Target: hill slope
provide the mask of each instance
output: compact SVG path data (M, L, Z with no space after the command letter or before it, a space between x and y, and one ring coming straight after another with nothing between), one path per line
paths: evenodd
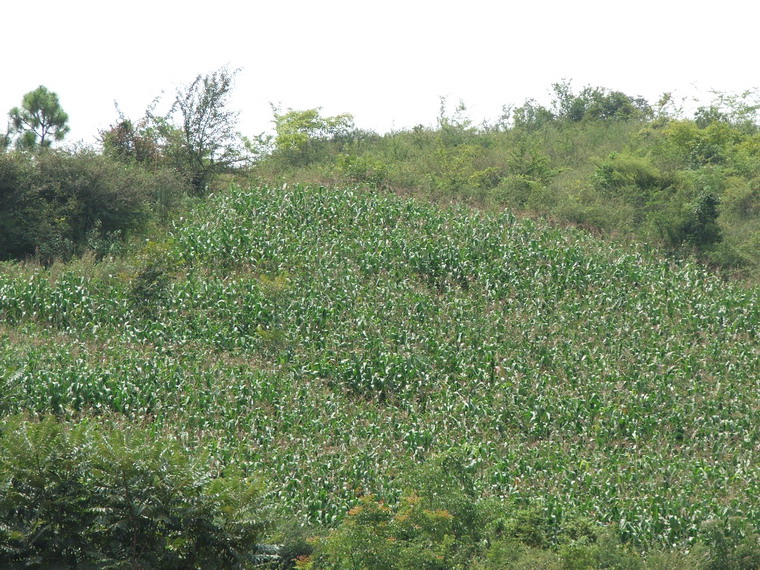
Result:
M279 503L312 522L335 522L367 491L394 501L400 494L408 468L434 455L454 450L467 459L479 495L538 506L552 522L580 514L599 522L618 524L623 537L644 544L678 544L695 537L702 521L736 515L760 524L760 291L727 284L691 264L674 264L647 252L616 249L578 232L553 229L506 214L486 215L463 209L448 210L355 189L296 187L231 189L210 198L190 219L179 220L164 241L148 244L135 259L55 266L50 270L6 263L0 273L0 384L2 412L54 413L71 418L93 415L151 424L156 433L211 450L221 463L233 463L269 482Z

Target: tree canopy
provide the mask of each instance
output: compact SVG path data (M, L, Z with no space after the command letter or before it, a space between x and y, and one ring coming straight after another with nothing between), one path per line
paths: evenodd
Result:
M24 95L21 107L15 107L9 112L13 132L18 135L16 143L19 148L25 148L29 149L39 147L43 148L50 147L53 141L61 141L69 131L68 120L68 114L63 111L57 94L48 90L45 86L41 85L36 89Z
M214 173L232 166L242 158L239 146L240 139L236 130L238 112L229 109L229 99L237 72L222 68L206 75L199 75L188 85L177 90L174 103L167 119L171 119L172 115L178 114L178 125L175 134L180 139L173 149L179 153L180 161L189 171L193 188L197 194L202 194Z

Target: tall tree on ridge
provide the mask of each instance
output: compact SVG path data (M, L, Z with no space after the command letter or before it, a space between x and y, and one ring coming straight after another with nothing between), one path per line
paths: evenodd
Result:
M53 141L61 141L69 131L68 120L68 114L63 111L56 93L50 91L42 85L36 89L24 95L21 107L14 107L9 113L13 131L19 135L16 143L19 148L33 149L50 147Z

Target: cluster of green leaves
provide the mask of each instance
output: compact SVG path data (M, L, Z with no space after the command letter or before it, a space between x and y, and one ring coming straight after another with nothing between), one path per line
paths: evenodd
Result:
M26 149L49 148L53 141L61 141L69 131L68 120L68 115L63 111L56 93L50 91L43 85L24 95L21 107L15 107L8 113L11 120L7 134L0 135L0 150L7 148L15 138L15 146L20 149Z
M15 152L0 154L0 200L5 204L0 214L0 259L21 259L36 255L41 261L49 262L55 259L67 259L91 249L101 255L106 254L126 236L145 229L147 222L159 218L173 208L187 186L182 177L171 170L149 171L136 164L128 167L89 150L70 152L48 150L37 154Z
M244 567L266 558L255 547L265 526L260 487L230 470L217 471L201 450L191 454L179 443L155 437L148 429L113 425L106 427L87 420L72 425L48 417L38 421L13 417L4 419L0 428L0 563L4 568L101 567L163 568Z
M420 485L406 485L399 475L443 452L457 450L470 466L474 495L538 512L550 536L578 516L616 527L619 539L643 547L684 545L707 540L703 524L738 517L751 529L760 522L757 395L760 391L760 291L722 281L691 262L670 262L645 249L612 247L579 231L561 230L510 215L480 213L463 207L443 208L359 189L288 186L232 188L213 195L190 216L176 221L164 242L150 243L134 257L43 268L11 264L0 266L0 366L2 413L31 412L73 417L117 414L129 423L150 420L156 430L204 448L216 459L270 482L273 501L292 517L318 525L337 523L367 493L386 503L395 517L407 489L433 501ZM453 525L469 514L434 502L424 502L415 516L444 509L454 516Z
M206 195L214 178L245 163L242 140L237 132L237 122L238 112L230 109L229 102L238 70L230 70L224 67L209 73L197 75L192 82L177 89L169 110L164 114L157 113L156 109L160 102L160 97L156 98L148 108L143 117L135 121L128 118L120 111L117 123L101 133L104 154L121 162L136 163L155 168L159 166L179 171L187 178L192 192L198 196Z

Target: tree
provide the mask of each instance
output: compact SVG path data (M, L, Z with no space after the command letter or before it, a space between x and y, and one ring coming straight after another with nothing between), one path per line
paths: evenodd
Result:
M554 114L558 119L573 122L579 122L583 120L623 120L649 118L653 112L647 101L640 97L632 97L618 91L611 91L603 88L586 86L576 95L573 90L570 81L565 80L552 85L554 96L552 104Z
M0 133L0 153L5 152L10 145L12 139L10 135L11 131L10 124L8 126L5 133Z
M521 130L534 131L539 129L545 125L550 123L556 119L555 115L550 110L543 106L533 99L527 99L524 104L514 109L512 113L513 124L515 128Z
M156 165L159 161L161 153L160 146L145 124L145 118L136 125L130 120L121 115L119 123L112 125L109 129L101 132L101 142L103 146L104 154L119 161L127 163L133 162L148 166Z
M162 126L163 134L168 142L168 152L181 168L187 170L194 191L199 194L204 193L212 176L239 163L242 159L239 137L235 129L239 112L228 110L229 97L232 90L235 76L239 70L230 71L225 67L206 75L199 75L188 86L178 89L174 103ZM174 126L171 120L175 114L179 115L179 126Z
M30 149L39 147L43 148L50 147L53 140L61 141L70 129L68 125L68 116L61 107L57 94L50 91L44 86L39 86L38 88L24 95L21 108L15 106L9 113L13 130L19 135L17 146Z
M273 105L275 129L276 134L274 144L276 152L287 162L292 165L301 166L317 161L326 150L323 143L330 141L340 141L347 138L354 129L353 116L349 114L342 114L330 117L322 117L320 108L297 110L289 109L286 113L281 113L278 107Z

